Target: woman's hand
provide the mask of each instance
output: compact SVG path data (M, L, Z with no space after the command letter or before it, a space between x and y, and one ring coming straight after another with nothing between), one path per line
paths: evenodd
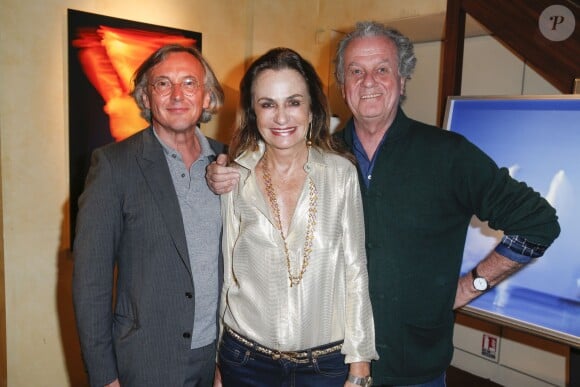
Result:
M350 364L349 369L349 375L351 375L362 378L370 376L370 362L355 362ZM344 385L346 387L361 387L359 385L352 383L347 380Z

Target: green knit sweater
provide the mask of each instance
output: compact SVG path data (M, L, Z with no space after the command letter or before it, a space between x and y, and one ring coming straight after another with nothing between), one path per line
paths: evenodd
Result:
M507 169L498 167L489 157L459 134L411 120L400 109L376 158L369 189L361 180L366 230L366 248L368 260L370 293L374 313L377 349L381 358L372 367L374 384L404 385L422 383L435 378L445 371L451 361L453 350L452 338L454 322L453 306L468 225L473 215L489 223L490 227L501 230L507 235L519 235L534 243L547 246L560 234L555 211L541 196L526 185L511 178ZM352 149L352 119L343 131L336 134Z

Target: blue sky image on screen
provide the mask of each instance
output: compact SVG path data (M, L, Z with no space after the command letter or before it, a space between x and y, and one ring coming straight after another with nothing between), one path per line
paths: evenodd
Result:
M557 210L562 231L559 237L542 257L483 296L472 302L471 306L565 334L580 337L580 196L578 191L580 187L580 99L466 99L453 100L448 117L448 129L462 134L488 154L499 166L508 168L513 177L530 185L551 203ZM486 224L474 219L468 233L461 273L467 272L496 245L502 234L489 229Z

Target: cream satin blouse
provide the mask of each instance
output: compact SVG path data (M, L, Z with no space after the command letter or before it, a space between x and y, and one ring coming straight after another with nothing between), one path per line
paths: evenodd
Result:
M265 149L261 143L258 152L247 152L237 159L241 174L240 182L234 191L222 196L224 267L224 280L220 310L222 322L242 335L270 348L282 351L300 350L344 340L342 351L348 363L378 359L374 341L374 321L369 297L364 235L363 211L356 167L347 159L311 148L305 169L318 191L317 220L309 263L300 283L290 287L282 239L277 229L266 198L259 189L255 174L255 168ZM290 253L292 270L296 274L300 269L307 226L309 183L303 187L286 239Z

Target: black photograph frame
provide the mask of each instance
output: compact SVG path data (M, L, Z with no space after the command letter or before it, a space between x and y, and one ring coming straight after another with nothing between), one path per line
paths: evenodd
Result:
M68 31L68 78L69 156L69 189L70 241L74 240L74 233L78 208L78 199L83 189L93 150L114 141L118 141L147 126L146 121L139 116L137 107L130 97L130 78L134 69L152 52L167 43L176 43L195 46L198 50L202 51L202 33L193 31L163 26L68 9L67 13ZM130 129L120 132L123 127L117 118L131 120ZM130 114L112 113L113 109L130 112Z

